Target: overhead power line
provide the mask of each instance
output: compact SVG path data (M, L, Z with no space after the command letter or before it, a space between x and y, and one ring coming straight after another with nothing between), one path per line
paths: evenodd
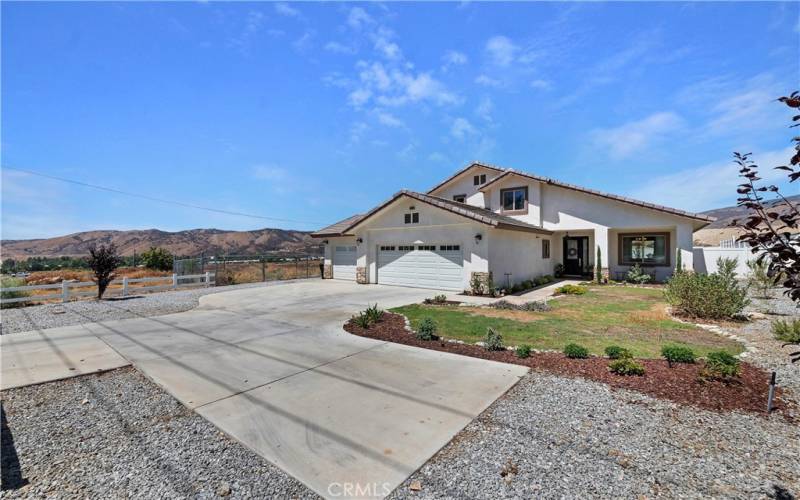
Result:
M41 177L90 188L161 203L229 215L265 220L313 225L326 225L324 223L272 217L214 208L191 204L179 201L160 198L142 194L134 193L71 179L64 178L30 170L6 166L1 168L21 172Z

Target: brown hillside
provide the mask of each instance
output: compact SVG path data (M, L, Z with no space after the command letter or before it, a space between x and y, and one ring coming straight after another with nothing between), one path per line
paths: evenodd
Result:
M743 220L747 217L748 213L747 209L737 206L731 206L707 211L702 213L716 218L717 220L704 228L694 233L694 244L702 246L716 246L720 241L737 237L742 234L742 230L735 227L730 227L731 222L736 219ZM787 197L791 204L800 205L800 195ZM781 213L786 210L785 205L783 205L777 210Z
M88 248L93 243L100 244L115 243L122 255L132 255L135 250L138 254L152 246L161 247L176 255L186 256L197 255L204 252L208 255L237 254L250 255L276 251L285 252L319 253L319 243L311 238L308 232L267 228L250 231L228 231L213 229L198 229L174 232L161 231L156 229L123 231L102 230L77 233L54 238L27 240L2 240L2 258L22 259L35 256L80 256L88 254Z

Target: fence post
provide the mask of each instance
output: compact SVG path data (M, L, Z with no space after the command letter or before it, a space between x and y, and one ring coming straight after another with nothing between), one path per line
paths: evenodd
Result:
M262 276L262 281L264 282L268 281L266 279L266 259L262 258L261 260Z
M62 286L62 303L65 303L69 301L69 284L66 280L62 280L61 284Z
M172 276L172 285L173 289L177 289L178 285L178 275L175 273L173 273Z
M205 287L209 287L210 285L210 272L207 271L206 270L204 279L205 283Z
M125 297L128 295L128 278L127 276L123 276L122 281L122 296Z

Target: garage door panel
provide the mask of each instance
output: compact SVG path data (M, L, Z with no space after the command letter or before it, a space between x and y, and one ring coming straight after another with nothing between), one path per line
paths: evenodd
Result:
M356 280L356 270L357 254L356 247L351 245L338 245L334 247L333 258L333 278L354 281Z
M424 249L418 249L406 251L382 250L379 246L378 255L378 282L383 284L411 286L424 288L462 290L463 262L461 250L430 250L429 246Z

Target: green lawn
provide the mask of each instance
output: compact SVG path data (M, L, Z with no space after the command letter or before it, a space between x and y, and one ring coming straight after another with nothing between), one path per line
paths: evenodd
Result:
M712 350L723 349L733 354L739 354L743 349L739 343L695 327L681 323L669 318L665 311L666 304L660 289L604 286L591 288L584 296L566 296L551 300L552 311L538 313L455 306L444 307L417 304L391 309L407 316L415 329L423 318L430 317L438 324L440 335L470 342L482 340L488 327L492 327L501 333L507 345L531 344L534 348L561 350L566 344L574 342L586 346L593 354L602 354L605 347L613 344L628 348L638 357L658 358L663 344L680 344L690 346L700 357Z

